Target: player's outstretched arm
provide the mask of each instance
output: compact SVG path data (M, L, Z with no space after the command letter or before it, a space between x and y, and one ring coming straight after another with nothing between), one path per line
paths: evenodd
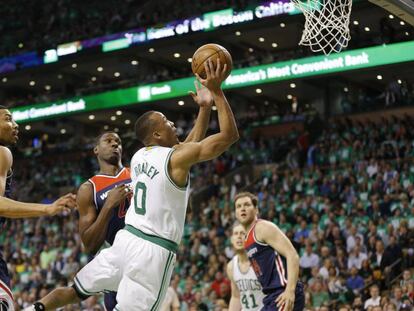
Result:
M200 86L198 82L194 80L194 84L196 89L196 93L192 92L189 92L193 99L199 106L199 112L196 120L194 126L184 142L198 142L205 138L209 123L210 119L211 109L213 104L213 100L212 96L210 92L207 88L202 85Z
M93 187L90 182L83 183L78 191L77 202L80 217L79 218L79 230L82 242L84 245L87 253L94 254L100 249L105 240L108 225L113 213L113 208L117 207L128 195L130 191L128 187L124 185L117 186L109 192L101 211L97 216L96 208L93 202Z
M233 260L227 264L227 275L229 279L231 282L231 298L229 304L229 311L241 311L242 307L240 301L240 292L236 285L234 281L233 274Z
M23 218L45 216L52 216L60 212L67 211L75 207L76 203L74 194L68 194L56 200L53 204L47 204L25 203L12 200L4 197L0 197L0 216L8 218Z
M188 173L192 165L218 157L240 138L233 113L221 88L221 84L224 80L226 76L226 63L222 69L218 59L216 69L210 60L205 64L207 79L201 79L197 74L197 77L201 84L209 89L217 108L220 132L216 134L208 136L200 142L196 143L193 142L185 143L175 146L176 151L172 154L169 166L170 175L178 185L185 185Z
M255 235L258 240L267 244L273 248L278 253L285 257L287 262L287 275L288 277L285 291L278 297L276 301L279 308L284 305L284 310L288 311L293 310L295 296L295 292L299 274L299 257L293 245L283 232L273 223L266 221L259 221L255 228Z

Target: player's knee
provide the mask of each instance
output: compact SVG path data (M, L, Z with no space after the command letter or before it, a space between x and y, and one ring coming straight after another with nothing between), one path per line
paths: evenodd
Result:
M75 292L77 297L82 301L87 299L92 295L86 295L79 290L76 286L77 285L73 284L72 287Z

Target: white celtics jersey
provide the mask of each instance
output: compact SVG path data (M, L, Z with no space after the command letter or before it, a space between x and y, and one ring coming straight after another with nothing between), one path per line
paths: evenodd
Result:
M262 292L262 288L251 265L246 273L241 273L239 266L239 259L237 255L233 259L233 279L239 290L240 294L240 300L242 307L242 311L252 311L261 310L263 306L263 301L264 295Z
M175 149L157 146L143 148L136 152L132 158L131 163L131 175L133 191L133 197L124 222L148 234L158 236L172 241L179 244L181 240L183 232L189 193L189 181L185 188L178 187L171 179L168 172L168 165L170 157Z

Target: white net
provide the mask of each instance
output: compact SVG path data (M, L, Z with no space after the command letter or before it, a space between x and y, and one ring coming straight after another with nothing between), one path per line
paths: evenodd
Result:
M329 55L332 52L339 52L348 45L349 40L351 39L349 29L349 23L352 6L352 0L291 0L297 8L301 10L305 16L305 25L301 40L299 44L307 46L314 52L318 52L322 51L325 55Z

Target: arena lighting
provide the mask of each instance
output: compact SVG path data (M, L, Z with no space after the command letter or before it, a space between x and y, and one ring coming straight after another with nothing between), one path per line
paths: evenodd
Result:
M58 79L62 79L63 77L63 75L62 74L58 74L57 77Z
M104 130L108 130L109 128L108 124L107 126L106 124L104 127Z
M95 119L95 115L92 114L88 116L89 121L90 120L94 120Z
M123 32L77 41L61 44L50 48L41 53L34 51L25 53L11 57L14 67L0 68L0 72L15 71L20 67L15 65L20 63L20 66L26 68L59 61L61 57L88 49L100 47L102 52L106 52L128 48L132 46L155 40L166 38L171 38L187 34L212 30L228 26L258 21L270 17L284 15L292 15L301 14L301 11L295 8L294 4L287 0L273 0L260 3L256 6L242 11L236 11L232 8L210 12L190 18L172 21L162 24L158 24L153 27L133 29ZM6 58L10 61L10 56Z
M370 29L369 27L365 27L364 29L367 33L368 31L369 33Z
M51 90L51 86L49 85L45 85L44 89L45 87L45 91L46 89L47 91Z
M70 66L75 69L76 67L77 69L77 64L75 63L74 63Z
M181 106L183 106L185 104L184 101L180 100L179 102L178 100L178 105Z
M139 64L140 63L136 60L132 60L131 62L132 63L130 64L135 66Z
M115 77L119 77L120 75L120 73L119 72L115 72L114 75Z
M18 46L18 48L23 48L24 46L24 44L23 43L19 43Z
M240 36L241 34L241 32L240 31L236 31L235 34L236 36Z
M348 92L348 87L344 87L343 91L346 92Z
M117 119L116 116L112 116L110 117L111 121L115 121Z
M29 82L30 87L31 86L35 86L36 82L32 80L32 81Z
M148 52L149 51L151 53L152 53L156 50L153 48L149 48Z
M405 33L406 36L409 36L409 32L407 30Z
M359 25L359 22L356 20L354 20L353 23L355 25Z
M402 84L402 80L400 79L397 80L398 84Z
M273 48L276 48L278 46L277 43L274 42L271 44Z
M285 26L285 23L280 23L280 27L283 28L285 28L286 24Z
M388 17L390 18L388 19L394 19L394 17L391 13Z
M262 37L261 37L257 39L261 42L264 42L266 40Z
M404 26L405 24L405 22L404 21L400 21L400 25Z
M26 125L25 128L25 130L29 131L31 129L31 125Z
M293 88L297 87L296 86L296 84L294 83L290 83L290 87Z
M179 58L181 56L180 53L175 53L173 54L174 58Z
M95 76L92 76L91 79L91 81L95 82L97 79Z
M291 94L288 94L287 97L287 99L291 100L293 97Z
M127 119L123 122L127 125L129 125L131 122L131 120Z
M97 71L100 72L104 71L103 70L103 67L99 66L98 68L97 66Z
M67 132L65 128L62 128L60 131L61 134L65 134Z
M258 94L261 94L262 93L262 89L258 88L254 91Z
M217 111L217 107L214 105L212 108L213 111Z
M377 75L377 77L375 77L379 80L382 80L383 76L382 78L382 75Z
M114 130L117 134L119 132L119 128L114 128Z
M231 74L223 84L223 89L234 89L249 86L257 88L266 83L273 83L281 81L289 81L294 82L298 79L335 73L351 71L358 72L357 70L385 65L414 61L414 41L404 42L346 51L328 56L314 56L237 69L233 70ZM131 105L137 105L166 99L181 98L188 95L188 90L194 89L194 77L189 77L144 85L137 85L125 88L93 94L81 97L66 98L61 100L17 107L10 109L16 122L21 123L44 119L53 118L78 113L85 113L103 109L118 109Z
M117 110L116 113L117 116L120 116L124 113L120 110Z
M249 48L248 50L251 54L254 50L253 48Z
M187 60L190 64L192 62L192 58L188 58Z
M8 81L7 77L3 77L2 80L3 83L6 83Z

